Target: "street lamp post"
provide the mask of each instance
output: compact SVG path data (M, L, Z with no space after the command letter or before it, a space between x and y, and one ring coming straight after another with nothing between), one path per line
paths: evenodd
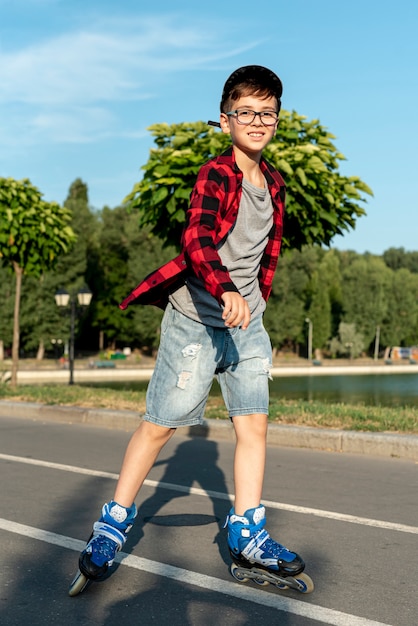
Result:
M305 321L308 325L308 360L312 362L312 348L313 328L313 324L310 318L306 318Z
M71 295L65 290L60 288L55 294L55 298L57 306L62 307L67 307L70 303L70 330L69 353L69 373L70 371L69 385L74 385L74 352L75 332L76 310L76 297L80 307L88 307L91 301L92 293L87 288L83 288L78 291L77 295L74 291Z
M375 341L374 354L374 360L377 361L378 359L379 353L380 333L380 327L378 324L376 327Z

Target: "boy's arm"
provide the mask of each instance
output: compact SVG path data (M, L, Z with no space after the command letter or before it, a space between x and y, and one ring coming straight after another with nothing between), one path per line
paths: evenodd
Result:
M247 328L251 317L250 310L247 302L241 295L232 280L227 269L223 264L217 250L217 246L222 238L230 229L235 221L228 223L225 213L226 193L225 182L229 178L209 165L201 167L195 186L192 191L190 205L187 215L187 219L182 239L183 248L188 258L193 271L202 281L208 292L215 297L223 308L222 317L225 321L225 325L232 328L240 325L243 329Z
M225 185L225 176L209 165L202 167L191 195L190 205L186 217L186 225L183 232L182 245L194 273L203 283L208 292L222 304L222 295L226 292L240 293L232 280L227 269L223 264L217 250L217 245L220 241L219 233L222 222L222 210L225 205L226 190Z

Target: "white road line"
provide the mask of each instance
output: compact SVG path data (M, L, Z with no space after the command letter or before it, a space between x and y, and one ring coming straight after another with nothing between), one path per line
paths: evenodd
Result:
M263 505L269 508L277 509L339 521L412 534L418 534L418 527L357 516L330 511L305 507L273 501L263 500ZM35 459L4 454L0 453L0 460L4 460L43 467L86 475L107 478L113 480L117 480L118 474L61 464ZM144 484L149 487L169 489L175 491L187 494L226 500L232 502L234 495L230 494L169 483L150 480L145 480Z
M268 593L237 583L227 581L181 568L120 552L115 559L124 565L139 570L218 593L282 611L334 626L391 626L391 625L355 616L345 613L276 594ZM0 529L78 552L84 548L85 542L69 537L6 520L0 518Z

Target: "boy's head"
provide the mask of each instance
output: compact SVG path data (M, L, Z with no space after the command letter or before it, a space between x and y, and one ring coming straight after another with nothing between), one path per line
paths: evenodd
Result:
M277 102L277 112L279 112L281 107L282 83L278 76L269 69L262 66L254 65L240 67L232 73L227 80L224 86L220 106L221 113L226 113L233 108L233 102L239 100L242 96L255 95L262 98L276 97Z

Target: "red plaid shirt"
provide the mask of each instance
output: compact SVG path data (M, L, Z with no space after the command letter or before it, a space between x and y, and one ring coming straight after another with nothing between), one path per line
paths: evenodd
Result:
M206 289L220 302L222 294L227 291L238 291L231 279L227 269L222 263L217 250L218 246L226 237L236 221L242 193L242 173L236 164L232 146L221 155L210 160L200 170L191 197L182 238L182 251L178 256L147 276L123 301L119 306L123 311L130 304L152 304L164 309L168 301L168 294L182 284L187 274L192 272L201 279ZM266 179L273 204L273 223L265 250L261 260L258 278L263 298L267 301L271 291L272 282L280 251L282 237L285 195L285 184L281 176L263 157L259 166Z

